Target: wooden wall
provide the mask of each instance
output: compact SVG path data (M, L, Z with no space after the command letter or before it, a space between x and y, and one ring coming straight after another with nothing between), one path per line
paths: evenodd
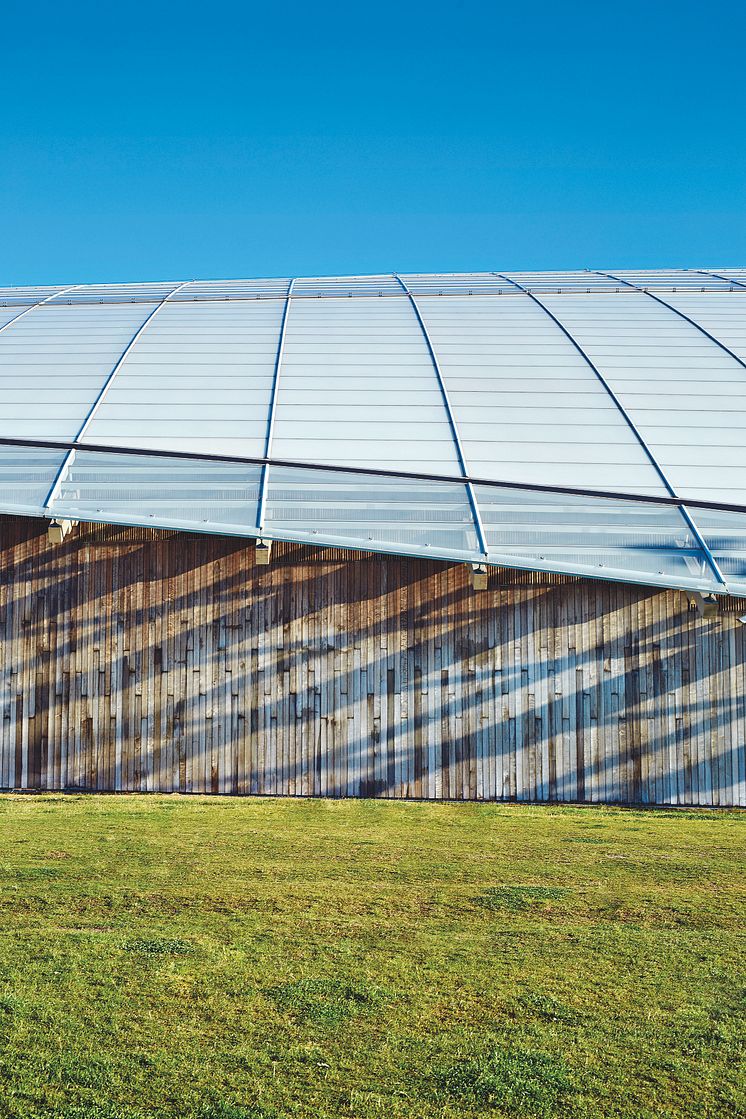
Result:
M233 539L84 525L60 546L48 545L43 521L0 517L0 788L15 788L586 801L674 804L746 804L744 695L746 627L737 622L738 602L712 621L689 610L685 595L597 582L506 572L492 573L489 591L473 592L464 566L276 544L269 569L254 566L252 544Z

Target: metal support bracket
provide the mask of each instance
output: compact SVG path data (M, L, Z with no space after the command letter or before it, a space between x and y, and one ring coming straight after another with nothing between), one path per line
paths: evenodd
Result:
M270 562L272 544L272 540L257 539L255 551L255 561L258 566L269 566Z
M472 588L475 590L486 590L488 587L488 569L486 564L478 563L473 563L471 566L471 576Z
M707 618L717 617L719 613L719 601L717 596L713 594L709 594L693 591L695 592L687 592L687 596L690 609L696 609L701 616Z
M47 533L49 542L56 545L61 544L72 529L78 525L79 522L65 519L54 519L49 522Z

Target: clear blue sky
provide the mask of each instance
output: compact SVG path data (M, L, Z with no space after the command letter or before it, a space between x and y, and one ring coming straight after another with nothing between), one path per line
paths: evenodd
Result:
M746 119L743 82L746 5L742 0L669 0L406 3L190 3L5 3L2 15L0 146L0 284L391 271L746 264Z

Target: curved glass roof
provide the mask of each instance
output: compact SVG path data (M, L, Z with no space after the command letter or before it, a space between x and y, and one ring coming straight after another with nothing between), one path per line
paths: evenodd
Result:
M6 512L285 539L746 595L746 269L691 269L313 277L0 289L0 509Z

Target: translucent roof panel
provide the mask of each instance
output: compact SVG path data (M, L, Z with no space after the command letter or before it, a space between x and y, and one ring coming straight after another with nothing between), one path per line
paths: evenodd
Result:
M541 484L551 475L553 484L654 494L667 493L647 455L592 368L548 314L531 299L417 297L417 303L431 339L448 392L471 476L480 478Z
M403 295L403 289L394 276L385 274L377 276L321 277L299 278L294 282L293 295L300 297L322 297L326 296L341 297Z
M266 517L266 535L368 550L470 560L480 559L474 522L465 485L359 475L308 469L271 466L269 472Z
M503 273L506 277L527 290L537 295L552 293L584 294L599 291L617 291L622 285L598 273L587 270L571 271L537 272L515 272Z
M54 295L63 289L59 287L50 287L34 287L0 288L0 309L8 307L26 306L39 303Z
M507 295L516 294L515 286L491 273L447 274L402 274L401 278L413 295L427 295L440 296L490 294Z
M746 364L746 287L742 290L734 289L724 293L688 294L666 293L665 298L666 302L695 322L717 339ZM742 374L742 383L746 388L746 368ZM735 387L730 383L729 394Z
M105 304L114 303L141 302L151 303L160 301L169 295L178 284L173 282L91 285L82 285L63 291L55 295L49 300L50 305L62 303L69 305L91 303L100 303Z
M609 579L624 579L668 586L680 585L710 591L723 591L682 515L675 507L615 500L510 490L493 487L476 486L476 491L491 562L565 572L579 572Z
M284 306L283 300L183 303L165 303L127 355L85 434L86 442L151 449L194 451L198 453L255 456L264 455L270 401Z
M0 512L22 515L43 515L45 500L65 458L65 451L40 448L0 445Z
M132 338L152 310L154 304L56 306L49 304L34 309L11 324L0 333L0 436L37 439L74 439L108 377Z
M729 281L730 285L736 287L741 286L746 287L746 269L713 269L717 274Z
M717 510L695 509L694 514L698 528L712 552L732 591L737 594L746 595L746 513L736 513Z
M643 289L661 293L675 291L711 291L728 290L728 282L709 272L696 270L657 270L649 271L612 269L613 276Z
M746 492L746 403L742 395L746 371L736 360L673 311L643 293L632 292L625 296L594 294L580 298L565 296L544 296L543 300L605 376L679 497L738 503ZM707 294L697 297L705 301L713 297Z
M460 474L460 468L451 429L426 341L409 298L293 299L288 314L274 430L273 457L308 462L420 471L431 473Z
M727 577L743 588L741 520L717 506L746 507L746 290L746 270L692 269L610 273L581 270L500 274L489 272L218 280L0 289L0 438L61 442L61 448L3 446L0 465L0 509L255 536L258 532L310 542L476 561L482 556L473 480L522 484L518 496L505 485L478 487L491 562L698 589L713 589L714 569L695 527L674 504L643 501L670 493L711 506L690 515L704 520ZM548 497L546 486L564 486L581 493ZM270 466L228 460L266 457ZM595 490L618 494L610 504Z
M31 305L27 304L20 304L18 305L0 306L0 329L27 311Z
M176 528L223 534L256 535L259 487L261 466L101 453L77 449L66 469L50 512L56 516L71 519Z
M174 301L228 300L284 297L287 292L290 279L271 279L210 281L193 281L186 284L172 296Z

